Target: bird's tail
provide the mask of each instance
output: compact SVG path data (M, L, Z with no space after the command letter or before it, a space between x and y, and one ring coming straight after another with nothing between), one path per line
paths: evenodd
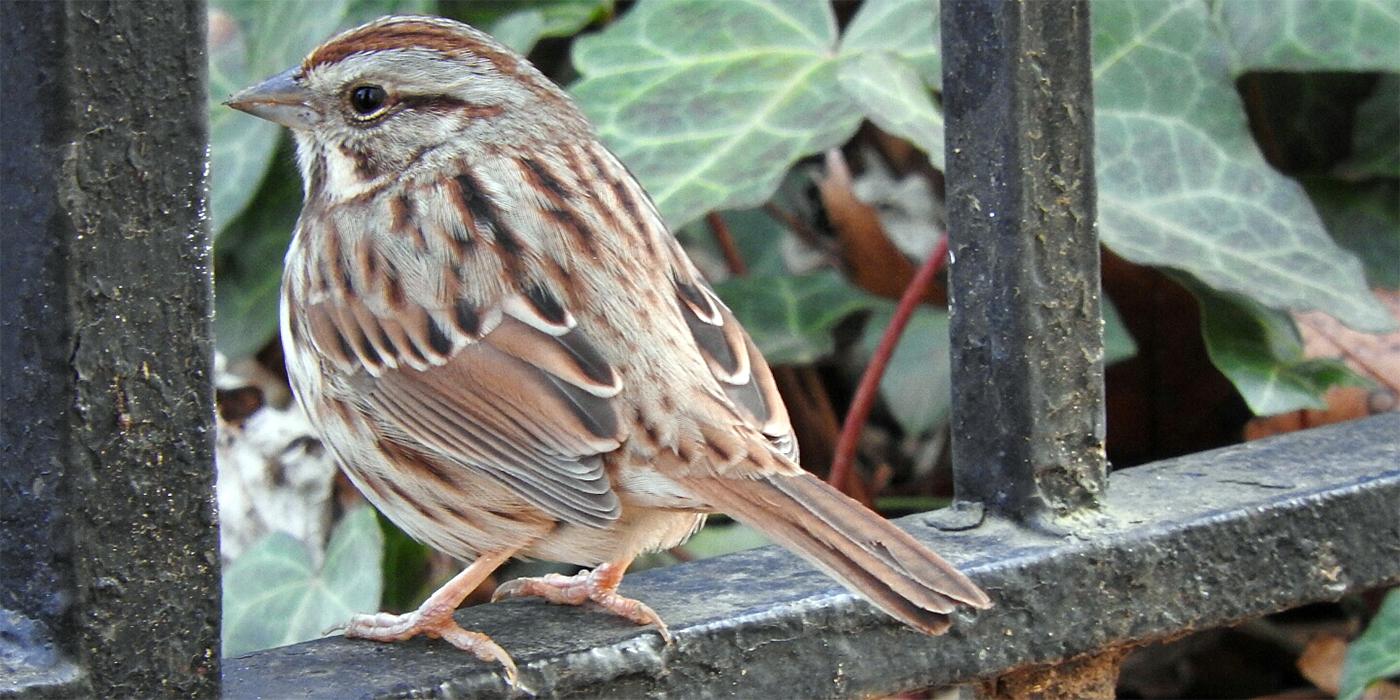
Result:
M706 478L686 480L686 488L715 508L754 528L803 557L893 617L928 634L942 634L949 626L948 615L959 603L982 609L992 605L987 595L958 570L907 533L807 472L797 475L747 479Z

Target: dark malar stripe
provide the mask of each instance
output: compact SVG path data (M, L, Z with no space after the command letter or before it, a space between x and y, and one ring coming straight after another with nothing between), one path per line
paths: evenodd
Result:
M318 150L316 157L312 161L306 186L306 191L311 192L319 192L324 191L326 176L326 160L324 154Z
M354 296L355 289L351 267L342 247L343 240L340 232L334 224L328 224L324 238L325 246L324 255L322 259L323 264L331 266L331 274L327 274L327 270L322 269L322 275L329 279L333 279L338 283L343 294L347 297Z
M508 256L512 257L520 254L523 248L519 241L505 225L495 204L489 200L479 182L469 173L463 173L456 176L460 199L478 233L485 229L490 229L496 242Z
M356 174L361 181L367 182L377 178L380 174L379 169L371 153L365 151L353 150L346 146L340 146L341 154L353 162Z

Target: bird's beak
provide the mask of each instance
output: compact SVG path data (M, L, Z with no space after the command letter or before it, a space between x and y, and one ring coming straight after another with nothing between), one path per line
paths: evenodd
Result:
M224 104L230 107L293 129L310 129L317 120L318 114L310 105L310 94L297 80L298 67L294 67L241 91L226 100Z

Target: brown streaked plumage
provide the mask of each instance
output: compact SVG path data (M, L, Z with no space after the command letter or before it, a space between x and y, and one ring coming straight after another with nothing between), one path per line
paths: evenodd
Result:
M532 556L596 567L591 573L511 583L500 595L536 595L561 603L593 602L637 622L666 628L650 608L615 593L623 572L635 555L680 544L714 511L727 513L796 551L900 621L929 633L942 632L956 604L985 608L990 601L973 583L913 538L802 470L787 414L766 361L681 249L636 181L601 143L565 94L520 58L477 30L440 18L402 17L382 19L330 39L297 67L233 97L228 104L293 128L307 196L283 274L282 334L294 393L351 479L376 506L414 537L473 564L411 614L356 617L345 634L388 642L426 633L514 669L508 655L486 637L460 629L450 615L468 592L511 555Z

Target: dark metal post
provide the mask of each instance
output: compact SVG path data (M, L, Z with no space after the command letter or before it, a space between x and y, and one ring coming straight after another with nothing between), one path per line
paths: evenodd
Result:
M0 27L0 66L6 101L0 168L2 339L0 346L0 449L0 697L215 697L219 691L217 534L213 498L209 243L205 220L206 80L204 2L70 1L7 3Z
M1099 506L1105 484L1102 336L1098 242L1096 237L1089 9L1088 0L944 0L941 10L951 264L950 271L953 376L952 435L957 496L1024 522L1047 526L1056 518Z

